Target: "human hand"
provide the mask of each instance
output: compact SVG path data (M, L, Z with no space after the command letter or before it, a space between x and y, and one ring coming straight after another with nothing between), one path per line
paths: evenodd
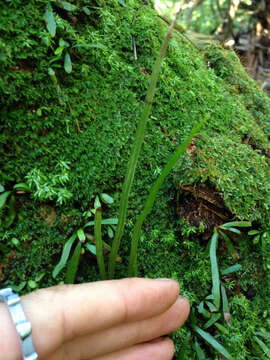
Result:
M40 360L149 360L167 360L172 359L174 351L173 342L168 338L160 337L177 329L182 326L189 314L189 304L187 299L179 296L179 286L176 281L164 279L148 279L133 278L128 279L105 281L75 285L64 285L40 290L22 297L21 301L27 318L32 324L32 337ZM21 352L18 337L7 308L4 304L0 304L0 360L21 360Z

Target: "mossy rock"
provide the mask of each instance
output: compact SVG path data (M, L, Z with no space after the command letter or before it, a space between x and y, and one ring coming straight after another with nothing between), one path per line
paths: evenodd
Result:
M2 100L0 145L2 153L1 159L0 182L8 191L16 183L27 181L32 189L32 195L16 197L17 219L10 228L2 230L2 248L6 269L4 273L5 285L32 277L45 270L49 276L43 278L41 286L54 284L51 273L58 260L64 243L73 232L86 223L82 213L92 207L95 195L105 191L115 198L114 205L106 209L104 216L117 216L119 199L131 146L155 58L168 26L158 17L151 4L143 4L137 0L85 1L71 12L59 7L59 2L52 2L57 34L52 38L43 19L48 1L16 1L4 3L0 10L0 95ZM195 151L184 156L164 184L143 233L140 252L140 271L143 276L166 276L182 278L182 285L193 301L208 294L211 278L208 258L199 261L197 254L204 252L205 244L200 244L199 238L191 245L179 244L179 220L176 214L178 185L207 185L217 191L234 218L253 221L265 228L269 227L270 185L269 164L270 100L248 76L234 53L214 45L201 52L179 33L175 32L163 64L131 195L127 228L121 250L122 264L117 265L118 276L126 275L126 259L129 247L129 234L132 224L142 207L148 191L172 152L201 118L209 113L209 121L194 141ZM94 257L89 268L89 259L81 262L78 281L92 280L98 278ZM19 238L22 245L16 249L11 268L10 263L11 240L14 236ZM43 205L49 207L55 216L49 224L40 216ZM70 73L65 72L65 57L68 52L73 67ZM188 258L179 259L187 250L186 246L192 247ZM3 210L2 223L4 229L6 209ZM231 345L236 353L240 342ZM134 59L134 42L138 59ZM178 347L184 337L179 335ZM46 251L42 252L42 244L46 244ZM68 43L60 50L63 40ZM238 359L244 359L247 351Z

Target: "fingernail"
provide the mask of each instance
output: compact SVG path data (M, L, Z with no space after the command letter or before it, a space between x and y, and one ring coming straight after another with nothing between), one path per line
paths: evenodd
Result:
M174 281L178 283L178 281L174 279L168 278L155 278L155 280L168 280L166 281L170 280L168 281Z

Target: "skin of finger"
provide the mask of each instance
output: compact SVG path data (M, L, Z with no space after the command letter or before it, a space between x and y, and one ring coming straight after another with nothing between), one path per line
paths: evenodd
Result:
M36 349L41 358L46 358L66 342L81 336L95 332L126 322L134 321L151 317L166 311L175 301L179 293L179 285L176 281L170 280L159 280L135 278L115 280L83 284L59 286L47 289L43 289L22 297L22 302L26 315L32 325L32 334ZM6 328L0 326L0 335L7 336ZM18 354L13 354L14 359Z
M86 359L100 356L124 349L143 342L165 335L177 329L183 325L188 316L190 308L188 300L185 298L180 298L165 312L149 319L118 325L113 327L88 336L84 336L66 344L55 353L50 360L73 360Z
M155 342L144 343L132 346L132 347L122 350L93 359L90 360L154 360L171 360L174 355L174 345L171 339L167 338L162 338Z
M21 348L18 336L7 307L6 305L1 303L0 306L0 359L11 360L21 360Z

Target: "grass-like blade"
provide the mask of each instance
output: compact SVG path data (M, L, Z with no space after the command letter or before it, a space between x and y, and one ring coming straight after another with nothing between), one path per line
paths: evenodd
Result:
M65 283L68 284L74 284L79 264L80 257L81 251L81 247L82 245L80 241L78 241L77 245L71 258L68 263L67 268L67 270L65 278Z
M234 259L238 258L238 256L237 252L234 247L230 239L224 232L220 230L219 232L225 241L227 247L231 255Z
M73 234L65 244L62 253L61 258L59 262L54 269L52 274L54 278L55 278L64 267L66 264L67 260L68 260L71 248L75 240L76 240L77 234Z
M265 343L256 336L254 336L254 339L257 343L268 358L270 359L270 350L265 344Z
M133 276L137 274L136 262L138 245L141 232L142 225L145 219L150 212L153 206L156 196L166 177L179 159L183 155L192 139L195 137L201 128L208 119L207 115L196 125L193 128L187 137L181 145L176 149L152 187L150 192L145 203L143 210L135 224L134 229L132 235L131 248L129 264L128 269L128 276Z
M270 332L256 332L256 335L260 336L268 340L270 340Z
M205 328L203 329L206 329L210 327L214 324L220 319L221 315L220 313L216 313L218 314L213 314L209 320L205 323L203 327Z
M239 235L241 234L241 231L235 228L231 227L230 227L225 230L233 232Z
M216 253L218 238L218 233L216 229L215 228L213 235L211 239L210 248L210 260L211 264L212 282L212 294L214 299L214 303L217 309L219 309L220 303L220 285L219 272L217 260Z
M206 358L206 356L204 352L197 341L195 340L194 344L194 348L196 353L199 360L205 360Z
M172 35L174 25L178 11L178 10L175 15L166 37L163 42L158 55L154 64L149 86L146 95L143 109L140 120L138 124L130 157L121 196L119 214L119 221L112 244L112 249L109 261L109 279L114 277L116 259L124 229L126 218L129 197L139 156L145 133L146 124L152 109L152 104L156 88L157 82L163 59L165 56L170 39Z
M198 307L198 312L204 316L206 318L210 318L211 316L210 312L205 309L204 307L204 303L205 302L201 301Z
M227 229L231 227L250 227L252 225L251 222L247 221L236 221L232 222L229 222L224 224L220 226L220 228L225 229Z
M96 246L92 244L86 243L85 246L92 254L96 255Z
M197 326L194 326L194 329L197 334L198 334L207 342L216 350L223 355L226 359L231 360L233 360L232 356L229 353L212 335L207 332L206 332Z
M86 238L85 234L83 230L84 229L78 229L77 231L77 235L81 243L84 243Z
M15 208L15 196L13 195L12 194L8 202L8 212L7 216L5 220L5 225L7 228L12 224L15 219L16 215Z
M236 264L234 265L229 267L221 271L221 275L227 275L240 270L242 269L242 265L240 264Z
M102 225L117 225L118 223L118 218L109 218L107 219L103 219L101 222ZM91 221L87 223L84 225L84 229L85 227L94 226L95 221Z
M96 251L97 261L99 269L101 279L104 280L106 279L106 273L104 261L103 250L102 245L103 247L102 241L101 228L102 218L101 207L97 208L95 213L94 236L96 244Z
M231 327L230 316L230 310L227 296L225 288L222 284L221 286L221 288L222 302L224 318L229 327L230 325Z
M47 28L51 36L54 37L56 33L56 23L54 17L53 11L51 6L49 3L46 8L45 14L44 17L45 23L46 21Z
M224 334L229 335L229 330L224 326L217 322L214 324L219 331Z
M4 192L4 193L0 195L0 210L4 207L8 197L11 192L12 191L8 191Z
M29 186L25 183L17 183L19 184L15 184L13 187L14 190L17 191L22 191L31 192L31 190Z

